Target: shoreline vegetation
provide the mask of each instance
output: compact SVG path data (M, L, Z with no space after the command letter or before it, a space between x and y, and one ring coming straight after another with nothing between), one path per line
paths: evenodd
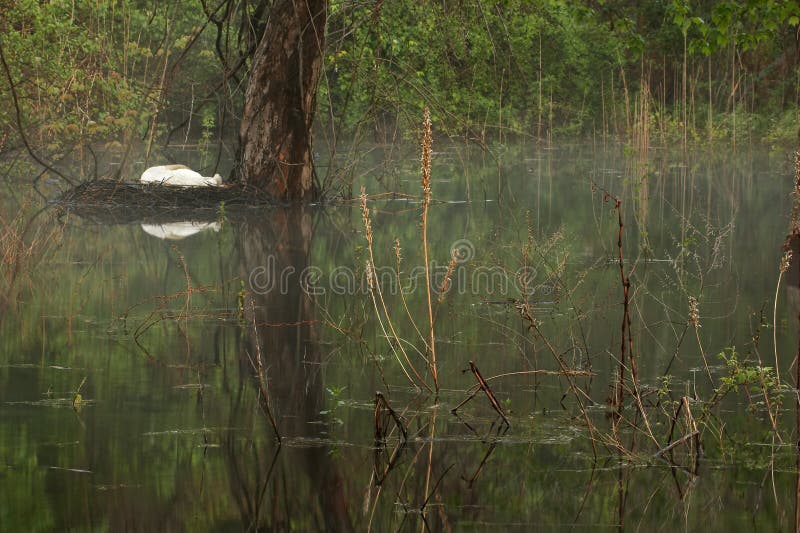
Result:
M621 139L637 149L652 139L672 145L727 143L737 146L757 142L793 147L797 142L800 107L800 8L794 3L652 2L630 6L620 1L598 3L556 2L540 5L518 0L507 2L413 2L404 0L363 4L331 1L329 7L324 70L318 93L317 141L335 150L340 138L386 142L417 137L423 107L428 107L440 138L461 139L484 146L522 141L550 144L558 140L584 138ZM259 15L230 0L218 7L186 1L143 7L127 0L106 0L95 3L15 2L7 8L0 26L4 71L0 79L0 98L6 103L0 111L5 151L28 143L47 153L75 152L80 160L93 142L119 148L141 140L147 144L147 158L155 146L195 145L206 152L205 165L217 165L222 154L215 145L235 136L243 98L243 85L254 34L241 29L234 21L260 22Z

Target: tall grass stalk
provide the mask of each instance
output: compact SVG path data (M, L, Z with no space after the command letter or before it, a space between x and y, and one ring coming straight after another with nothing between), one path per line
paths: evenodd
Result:
M423 199L421 224L424 264L426 279L427 304L429 320L429 364L436 391L439 390L436 355L435 349L434 320L431 292L431 282L429 268L429 257L427 235L428 211L431 193L431 153L432 141L430 111L426 106L424 113L423 136L421 145L422 151L421 162Z
M408 306L402 287L402 282L400 277L402 261L402 253L399 239L396 238L394 244L393 252L394 250L396 268L395 271L396 280L399 289L398 292L407 317L418 336L422 341L425 346L426 353L428 352L427 339L421 332ZM430 362L424 354L422 354L428 366L430 366Z
M633 167L633 174L635 178L636 187L634 194L636 199L638 222L642 225L646 225L649 209L649 180L648 175L649 165L650 129L650 112L651 96L649 84L645 74L644 63L642 63L642 75L640 81L640 93L635 99L632 137L634 154Z
M537 146L540 146L542 142L542 130L543 122L542 124L543 110L543 75L542 52L542 37L540 32L539 36L538 63L538 87L537 110ZM605 120L605 115L603 115L603 116Z
M18 204L18 209L10 216L5 216L0 212L0 324L4 316L4 310L17 300L18 285L23 279L27 279L29 285L32 289L31 274L36 266L42 263L49 248L58 245L65 226L47 222L43 223L34 223L40 211L32 213L34 205L32 198L23 198Z
M791 250L787 250L782 257L779 268L779 274L775 294L773 310L773 342L776 378L780 383L780 376L776 328L777 330L777 306L780 287L783 275L788 271L791 262L792 252Z
M362 185L360 200L362 211L362 216L365 229L365 235L369 257L366 264L366 275L370 294L377 319L384 335L387 340L391 339L389 343L392 350L405 375L411 383L418 383L430 390L430 388L415 368L403 346L403 342L397 334L389 314L375 270L372 229L365 188ZM402 359L404 359L416 379L412 378Z
M699 305L697 300L694 296L689 296L689 324L693 327L706 372L712 386L715 387L715 385L701 340L699 334L700 322Z

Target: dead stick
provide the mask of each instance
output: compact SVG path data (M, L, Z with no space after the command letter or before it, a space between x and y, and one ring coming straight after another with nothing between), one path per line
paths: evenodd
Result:
M480 385L480 387L484 392L495 410L502 418L505 423L510 427L511 425L498 401L497 400L488 384L480 373L473 361L469 361L470 368Z
M662 449L657 452L653 457L660 457L669 451L673 449L679 445L691 439L696 436L700 433L698 430L694 430Z
M376 391L375 396L375 406L376 439L378 439L379 433L379 427L380 405L382 404L384 408L388 411L390 415L394 420L401 432L403 437L403 441L407 441L407 432L401 419L397 413L392 409L384 395L380 391ZM381 435L382 437L382 430Z
M481 390L481 388L479 384L472 393L466 399L461 402L455 407L451 409L451 413L455 414L458 410L461 407L467 403L472 399L476 396L475 395Z

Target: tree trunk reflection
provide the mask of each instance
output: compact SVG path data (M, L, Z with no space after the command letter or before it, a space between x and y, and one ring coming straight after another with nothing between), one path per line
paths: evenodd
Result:
M237 230L242 276L246 286L244 302L246 356L242 353L242 378L252 380L256 373L250 363L260 356L266 377L271 409L283 440L283 445L276 444L277 461L272 465L270 451L252 450L262 456L256 463L263 471L253 474L264 479L253 484L239 483L237 502L242 513L243 526L253 529L289 527L292 523L333 531L349 531L353 529L349 518L341 471L328 445L312 446L307 443L320 438L320 433L328 430L329 423L321 412L325 410L325 390L321 371L317 329L314 324L312 297L300 286L301 274L309 266L312 236L312 214L309 208L296 207L275 210L263 221L243 223ZM237 484L234 480L249 476L242 464L253 464L250 457L239 457L237 453L228 453L232 487ZM248 283L254 273L259 274L261 283ZM249 498L240 493L245 486L251 486ZM276 276L274 284L269 283L269 276ZM267 511L261 511L262 504L271 508Z

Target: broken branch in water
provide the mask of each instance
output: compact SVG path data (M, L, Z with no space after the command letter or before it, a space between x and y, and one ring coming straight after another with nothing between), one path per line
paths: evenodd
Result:
M501 406L497 400L493 392L473 361L469 361L470 369L474 375L478 383L478 387L470 396L455 407L450 411L455 415L458 409L472 399L481 389L487 397L492 407L498 414L509 428L511 425Z
M668 439L669 444L654 454L654 457L660 457L681 444L693 438L695 439L695 444L699 451L700 445L700 439L699 441L700 432L691 411L688 396L683 396L672 418L672 422ZM676 424L682 410L685 411L689 432L682 437L674 441L672 439Z
M384 442L387 435L384 424L382 420L384 414L388 414L394 421L402 434L403 441L407 441L407 432L401 418L392 408L385 397L380 391L376 391L375 396L375 409L374 413L375 427L375 438L376 442Z

